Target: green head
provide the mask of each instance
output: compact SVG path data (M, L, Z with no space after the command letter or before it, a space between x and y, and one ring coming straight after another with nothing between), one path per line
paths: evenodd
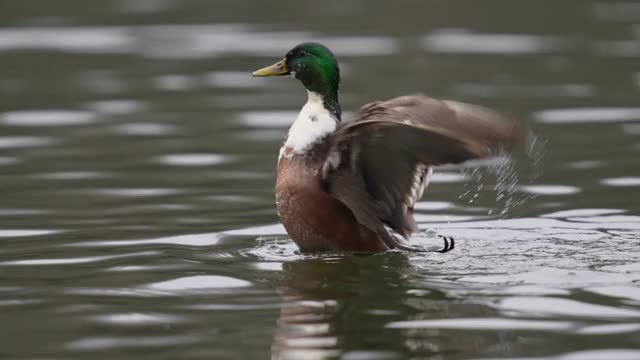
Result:
M302 43L290 50L282 60L271 66L255 71L252 76L268 76L291 75L302 82L307 90L320 94L323 99L324 106L330 111L339 119L341 114L338 98L339 80L340 82L338 62L328 48L321 44L315 43Z

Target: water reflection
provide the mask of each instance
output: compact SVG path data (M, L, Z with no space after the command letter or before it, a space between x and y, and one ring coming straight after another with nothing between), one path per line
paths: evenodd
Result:
M17 237L39 236L53 234L59 232L58 230L48 230L40 229L36 230L22 229L14 229L16 230L8 229L2 229L0 232L0 237L10 237L8 238ZM12 215L26 215L29 213L20 210L8 212L6 209L2 209L3 215L11 214Z
M558 51L571 44L571 40L558 37L544 36L538 36L526 34L496 34L480 33L459 29L443 29L428 35L423 38L423 45L429 52L438 53L462 53L485 54L521 54L542 53Z
M366 256L362 258L355 256L342 256L304 259L283 264L284 278L278 290L284 304L277 322L278 327L275 333L272 348L272 358L279 359L323 358L341 355L348 358L375 348L382 338L390 347L386 346L383 353L378 355L397 356L405 351L404 339L397 333L386 332L380 330L389 319L399 316L398 310L406 307L402 300L407 289L405 278L410 266L404 254L395 254L391 256ZM350 282L359 283L363 278L372 277L373 283L367 288L349 286ZM397 299L398 303L389 303L387 299Z
M505 319L499 318L460 318L456 319L428 320L403 321L393 322L387 325L388 328L403 329L452 329L475 330L533 330L556 331L566 331L573 328L573 323L569 322L530 320Z
M176 132L174 126L168 124L152 123L129 123L120 125L116 129L115 127L116 132L121 133L126 135L137 136L149 136L168 135Z
M86 104L87 107L99 113L104 114L127 114L139 112L144 110L144 103L134 100L103 100L101 101L96 101Z
M222 289L242 287L247 287L252 285L250 282L229 277L221 276L199 275L169 280L148 285L149 288L154 290L169 291L184 294L193 291L203 291L215 289Z
M19 159L10 157L8 157L2 156L4 157L0 157L0 166L7 165L11 165L15 164L19 162Z
M175 166L210 166L219 164L223 163L227 160L226 156L218 154L171 154L158 157L157 161L163 164Z
M602 183L609 186L621 187L632 186L640 186L640 177L619 177L617 178L606 178L601 180Z
M528 85L524 86L522 85L487 83L462 83L454 87L452 91L461 96L471 96L481 98L551 98L555 99L563 97L572 98L584 98L593 97L597 92L593 85L586 84Z
M635 121L640 120L640 108L581 108L577 109L559 109L540 111L533 116L541 122L550 123L586 123L613 122L617 123L625 121Z
M555 196L560 195L570 195L579 193L582 190L576 187L562 185L530 185L521 187L522 190L529 193L540 195L551 195Z
M327 45L344 56L393 54L397 50L394 39L385 37L361 36L344 36L336 38L314 34L310 32L274 32L260 31L244 24L214 25L167 25L156 26L66 27L49 27L4 29L0 31L0 51L38 49L64 51L74 53L138 53L149 58L167 59L210 58L228 54L272 56L280 55L281 49L304 40L312 38Z
M134 338L128 337L101 337L85 338L73 341L66 345L68 349L76 351L91 351L108 349L137 348L164 348L179 345L195 343L199 339L196 339L191 336L161 336L143 337L138 336Z
M500 302L497 306L504 311L509 311L527 313L536 313L542 315L560 315L570 317L574 317L587 318L592 317L606 319L636 319L640 318L640 311L614 307L583 303L574 300L551 298L527 297L510 297Z
M38 111L30 111L12 112L0 114L0 121L6 125L13 126L39 127L52 126L67 126L86 125L96 121L94 114L90 112L63 110L40 110Z
M0 139L0 149L17 148L28 147L45 146L49 146L55 144L57 140L50 138L46 137L24 136L2 136Z

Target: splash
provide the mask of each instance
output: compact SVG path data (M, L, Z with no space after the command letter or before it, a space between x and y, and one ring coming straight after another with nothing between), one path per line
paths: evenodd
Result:
M531 132L528 137L526 149L526 159L516 160L512 154L504 152L482 163L464 170L465 176L468 180L464 185L465 189L458 199L465 200L469 204L474 204L483 193L486 187L495 179L491 192L495 197L495 208L487 211L487 215L496 215L501 218L507 218L516 210L538 195L520 191L523 185L533 184L542 174L546 142Z

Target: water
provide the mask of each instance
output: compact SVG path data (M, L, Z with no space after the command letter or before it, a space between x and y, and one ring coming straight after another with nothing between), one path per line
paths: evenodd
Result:
M399 4L386 1L287 1L283 2L142 0L89 2L67 0L48 3L29 0L4 5L0 18L0 232L0 358L117 358L195 358L244 359L263 358L426 359L640 359L640 277L640 5L632 1L484 1L411 1ZM338 55L343 71L342 103L350 112L365 102L418 92L491 106L529 118L540 142L532 162L517 154L518 181L487 168L451 167L439 168L415 216L424 231L413 240L428 246L442 246L433 233L456 237L457 249L448 253L407 254L395 251L366 257L346 254L300 255L277 221L272 193L278 147L305 96L299 84L289 78L252 79L249 72L274 61L296 43L310 40L325 42Z

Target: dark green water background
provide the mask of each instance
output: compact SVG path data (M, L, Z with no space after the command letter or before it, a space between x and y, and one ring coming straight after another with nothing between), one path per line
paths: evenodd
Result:
M634 1L373 1L55 0L6 0L0 6L0 358L7 359L399 359L640 359L640 2ZM350 112L367 102L417 92L491 106L526 117L546 146L536 156L543 166L515 179L468 168L439 168L418 209L420 227L456 237L458 248L451 253L300 256L278 222L272 195L279 144L306 97L301 85L289 78L253 79L249 72L277 60L296 43L313 40L331 46L343 66L342 104ZM440 242L421 233L415 241L435 246Z

